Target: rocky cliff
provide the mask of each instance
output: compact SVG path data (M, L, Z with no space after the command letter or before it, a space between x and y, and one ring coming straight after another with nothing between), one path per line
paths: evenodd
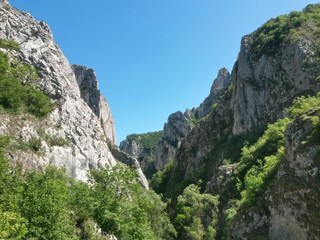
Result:
M109 139L112 144L116 145L116 139L114 119L105 97L101 94L98 88L98 82L94 70L78 65L72 65L72 68L75 74L76 79L79 86L80 91L82 99L86 102L100 121L106 137Z
M13 53L14 57L35 67L38 73L39 77L36 83L42 90L50 96L55 103L55 108L47 118L38 120L26 115L18 116L7 114L1 114L0 133L4 135L17 136L14 141L28 144L32 140L37 140L39 147L37 153L29 150L18 150L15 154L7 153L11 159L19 161L23 158L23 165L31 167L41 167L48 164L52 164L63 167L76 179L86 180L88 169L100 166L117 164L107 145L107 139L114 143L115 139L113 119L106 102L99 92L93 72L87 69L80 71L78 66L72 68L60 49L54 41L50 28L45 22L38 22L28 13L21 12L11 7L6 1L2 1L0 9L0 38L15 40L20 46L20 51Z
M133 134L129 135L126 139L120 143L120 149L127 154L133 158L137 159L141 166L142 170L149 180L156 171L155 164L155 158L156 150L157 146L163 135L163 131L157 131L155 132L151 132L143 134Z
M231 81L231 77L226 67L219 70L217 78L213 82L210 92L209 96L200 104L200 106L191 110L187 110L183 113L179 111L170 115L168 119L167 123L164 124L163 135L162 139L158 144L156 149L155 160L155 165L157 170L163 169L166 164L176 156L176 152L184 138L189 134L195 125L195 124L212 111L216 107L217 107L223 94L229 86Z
M273 181L263 195L259 197L257 206L250 208L243 208L234 220L230 230L230 239L252 239L256 236L264 237L268 239L319 239L320 234L318 224L320 220L319 211L319 193L318 189L319 183L319 157L320 150L318 130L314 130L320 125L315 125L311 119L319 119L319 108L306 112L304 116L298 116L294 120L287 128L285 134L285 152L284 159Z
M175 199L182 193L183 189L191 183L201 182L202 191L220 196L220 214L217 227L217 239L293 239L318 239L319 233L316 226L320 222L318 214L313 212L310 206L318 207L318 194L315 188L319 174L318 170L319 148L317 140L307 145L310 134L314 129L304 115L292 120L285 133L284 159L276 173L268 175L264 172L258 178L250 177L252 172L267 171L269 158L262 154L258 160L253 156L248 160L244 160L244 147L255 143L271 123L287 116L287 110L299 96L314 96L320 91L320 60L318 48L319 14L319 5L309 5L301 12L295 12L272 19L252 34L243 37L238 58L230 75L226 70L221 70L217 78L224 80L226 84L218 91L211 91L209 98L204 101L197 110L192 110L198 116L196 123L181 140L175 154L172 150L173 165L157 176L155 188L166 197ZM258 203L248 206L242 202L247 190L240 189L240 182L245 189L252 186L255 198L258 191L263 196L256 199ZM262 189L254 189L249 181L262 181ZM263 153L268 155L273 146L267 142ZM250 161L245 169L239 170L244 161ZM313 106L313 114L317 115L317 107ZM232 215L233 210L236 215Z
M302 95L314 95L320 90L320 83L315 80L319 74L319 61L316 55L316 43L312 39L311 32L315 31L315 25L306 25L310 35L302 35L294 40L290 39L285 43L279 45L273 54L265 53L258 57L256 56L254 44L258 33L256 32L243 38L239 55L230 77L230 85L221 96L220 100L205 120L199 122L181 144L180 151L176 154L177 167L183 170L184 177L203 176L212 176L219 165L225 160L235 160L239 157L240 149L231 152L229 144L235 147L232 141L239 144L241 138L248 138L250 134L258 136L268 124L284 116L286 107L290 106L295 98ZM207 164L212 165L209 169Z
M209 96L196 108L188 109L183 113L180 111L175 112L169 116L167 121L164 125L160 139L156 143L155 149L151 152L141 144L137 143L140 141L134 141L130 138L120 143L120 148L125 152L139 160L142 165L142 169L147 173L149 179L156 170L162 170L166 164L175 157L177 149L179 148L182 141L190 132L198 121L204 117L209 113L218 105L222 96L230 84L231 78L230 74L226 68L223 68L219 70L217 78L213 82ZM139 134L142 136L145 134Z

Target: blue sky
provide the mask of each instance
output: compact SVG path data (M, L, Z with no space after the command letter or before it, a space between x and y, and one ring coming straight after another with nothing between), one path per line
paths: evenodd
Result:
M169 115L176 111L183 111L187 108L197 107L209 93L210 87L220 68L226 67L231 71L238 54L240 46L241 37L253 31L269 19L278 15L288 13L293 10L300 10L310 3L316 3L320 1L290 0L159 0L93 0L89 1L77 0L9 0L12 6L30 13L38 20L45 20L50 26L56 41L71 63L80 64L92 68L96 71L100 89L105 96L114 115L118 142L124 139L129 134L161 130Z

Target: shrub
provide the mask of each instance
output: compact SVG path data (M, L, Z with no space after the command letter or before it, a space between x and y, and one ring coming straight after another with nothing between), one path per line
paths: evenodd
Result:
M28 85L27 82L31 82L38 78L35 69L29 65L23 64L17 60L13 61L12 66L10 63L8 54L0 51L0 104L3 108L15 113L23 106L26 110L28 112L38 117L42 117L46 116L49 112L53 110L53 105L51 102L50 98L37 88L29 83ZM14 42L0 39L0 48L4 47L8 49L16 50L17 46Z
M177 215L175 221L179 235L180 239L215 239L216 231L215 230L218 218L218 207L219 201L218 197L208 194L201 194L198 186L192 184L185 188L182 194L178 197L177 210Z
M319 25L320 21L320 4L315 4L313 5L308 5L304 10L300 12L294 11L287 15L279 16L270 20L261 26L257 31L253 33L252 37L252 48L256 59L260 58L263 54L270 55L275 54L281 45L281 44L290 42L291 41L298 41L302 36L307 35L311 35L315 42L315 46L319 46L319 40L317 35L317 31L309 27L307 23L312 23L312 25Z
M161 139L163 134L163 132L161 131L157 131L155 132L151 132L143 134L132 134L127 136L127 140L131 141L135 141L136 143L142 147L148 152L150 153L154 151L157 144Z

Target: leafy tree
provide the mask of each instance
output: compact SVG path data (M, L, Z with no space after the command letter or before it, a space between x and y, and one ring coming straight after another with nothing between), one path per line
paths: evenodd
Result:
M113 167L100 168L91 172L93 183L93 193L97 204L94 213L94 218L97 222L103 231L113 234L122 239L171 239L175 237L175 231L169 220L168 216L165 212L166 206L155 193L144 189L137 180L137 175L133 170L126 166L118 164L117 166Z
M21 185L22 181L20 175L21 177L21 168L17 167L15 168L11 167L6 159L5 159L3 151L9 143L9 137L5 136L0 136L0 239L22 239L27 232L26 223L26 219L21 216L19 212L19 204L21 200L21 195L22 189Z
M48 166L44 172L36 171L29 172L26 176L26 181L24 185L24 190L22 196L21 210L22 214L27 220L27 226L28 232L26 236L29 239L44 239L48 240L67 239L75 239L75 225L71 218L69 210L70 209L69 200L68 178L63 170Z
M185 188L182 194L178 198L177 211L177 215L175 221L179 235L179 239L197 240L208 239L214 239L216 234L215 228L217 223L218 206L219 202L218 197L208 194L201 194L198 186L192 184Z

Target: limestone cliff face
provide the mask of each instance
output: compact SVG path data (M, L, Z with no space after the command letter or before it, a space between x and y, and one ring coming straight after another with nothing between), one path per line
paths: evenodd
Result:
M86 180L88 169L100 166L117 164L108 147L105 127L101 127L101 122L107 121L109 114L104 118L102 111L106 108L106 103L98 97L97 107L92 110L87 102L83 100L74 72L67 60L60 49L54 41L51 31L46 23L36 21L30 14L22 12L10 7L3 2L0 6L0 38L8 39L12 39L20 44L21 50L15 55L22 61L31 64L38 70L40 77L36 84L55 101L56 107L52 113L45 119L39 121L29 116L20 116L0 115L0 134L10 134L18 137L17 141L27 142L31 139L38 139L41 143L40 151L36 154L30 151L19 151L14 154L9 154L10 158L17 161L23 160L24 165L32 167L41 167L48 164L53 164L58 166L65 167L70 174L77 179ZM60 139L60 144L54 144L54 140ZM100 115L98 118L95 111L99 109ZM114 140L114 135L107 135L110 139Z
M278 240L283 239L295 240L306 239L319 239L320 233L318 226L320 219L319 210L320 206L319 199L320 195L318 188L320 181L319 161L320 145L318 140L309 141L311 135L314 128L311 120L304 117L298 117L288 126L285 136L285 145L286 149L284 161L268 190L259 199L258 208L248 209L242 212L234 222L230 231L231 235L231 239L254 239L254 236L264 236L268 239ZM310 114L313 116L319 116L319 110L316 110Z
M319 63L314 61L315 47L310 39L306 37L301 39L297 42L282 45L276 53L270 56L264 55L257 60L253 59L253 50L251 44L253 36L248 35L242 39L241 48L238 60L235 65L232 75L232 81L234 89L230 105L233 113L234 124L232 134L237 135L245 133L253 127L264 126L268 123L273 122L281 116L284 108L290 105L295 97L304 94L313 94L319 91L319 85L315 80L319 73Z
M156 149L155 160L155 166L157 170L161 170L169 161L175 157L175 153L180 144L182 139L185 138L192 128L192 125L189 119L187 112L184 114L179 111L178 112L171 114L168 119L167 123L165 123L163 131L163 136Z
M239 157L241 147L239 146L238 150L233 152L226 148L224 151L223 145L231 145L236 146L240 139L251 131L260 131L265 128L268 123L271 123L284 116L284 111L286 107L290 106L295 98L302 95L313 95L320 90L320 82L315 80L320 73L320 62L314 57L316 50L316 46L309 40L305 38L301 38L298 42L294 42L282 45L275 55L263 55L258 59L253 58L253 49L251 49L252 35L248 35L242 39L240 52L230 77L230 86L225 90L216 106L210 113L207 118L199 122L183 141L179 150L176 155L177 167L182 170L184 177L195 179L201 176L207 179L215 175L214 173L225 159L230 159Z
M114 119L112 113L104 96L100 92L98 88L98 82L94 70L83 66L77 65L72 65L72 68L75 74L76 79L79 86L80 91L82 99L85 101L99 119L102 127L106 136L111 142L112 144L116 145L116 137Z
M211 88L209 96L204 100L196 110L196 114L199 119L211 112L212 108L216 107L215 106L214 104L218 104L222 95L223 95L226 89L228 88L231 81L231 76L229 72L226 68L223 68L219 70L217 78L214 80Z
M222 96L229 86L231 81L231 77L230 74L226 68L223 68L219 70L217 78L213 82L210 92L209 96L200 104L200 106L191 110L186 110L185 113L179 112L174 113L169 116L168 121L164 126L163 132L164 132L162 140L159 143L156 150L155 163L156 169L160 170L171 160L176 156L177 149L179 148L182 141L186 138L193 128L195 124L212 111L220 102Z

